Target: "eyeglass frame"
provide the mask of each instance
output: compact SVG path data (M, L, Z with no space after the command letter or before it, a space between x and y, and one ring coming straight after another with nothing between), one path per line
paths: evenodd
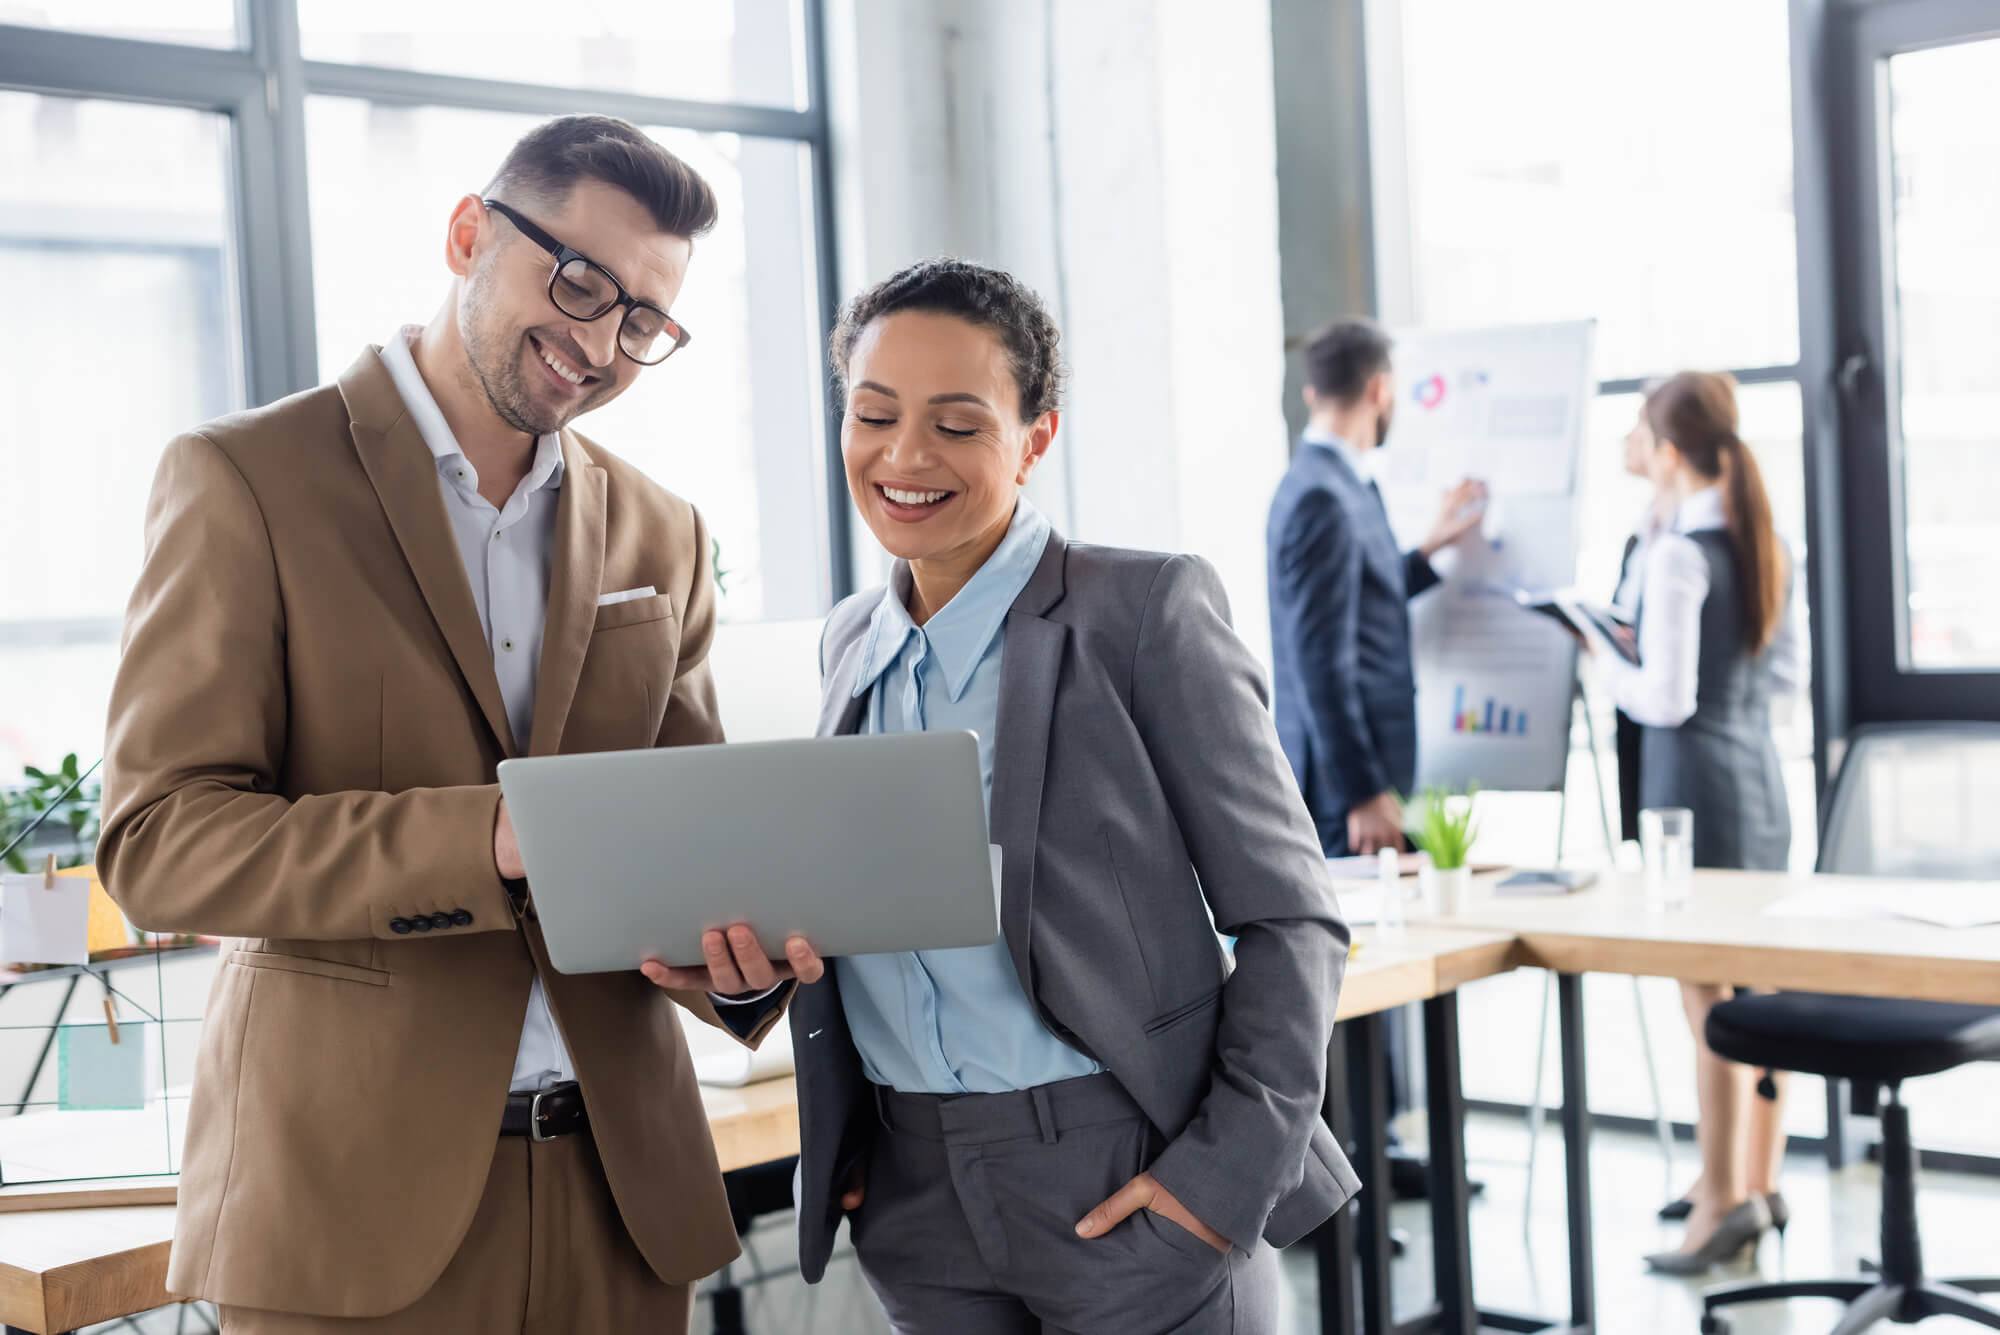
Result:
M620 355L642 367L658 366L687 345L692 336L683 323L663 308L632 296L608 269L556 238L515 209L501 201L482 197L480 203L508 220L523 236L550 254L554 259L547 286L547 295L552 305L566 317L588 323L596 321L616 310L622 311L614 342ZM571 261L579 261L608 280L618 295L601 310L590 316L577 315L563 307L554 295L554 284ZM623 347L622 334L626 318L631 310L640 307L656 312L678 333L675 341L656 361L647 362L635 357Z

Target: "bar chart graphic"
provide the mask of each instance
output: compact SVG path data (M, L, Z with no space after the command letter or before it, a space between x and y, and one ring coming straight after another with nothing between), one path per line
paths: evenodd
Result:
M1521 736L1527 733L1528 714L1526 709L1500 704L1489 695L1478 708L1468 707L1465 686L1459 685L1455 688L1452 732L1459 733Z

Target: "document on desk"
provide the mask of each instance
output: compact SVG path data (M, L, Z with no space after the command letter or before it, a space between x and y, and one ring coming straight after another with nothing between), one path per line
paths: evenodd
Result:
M1775 901L1762 910L1766 916L1797 918L1893 920L1909 920L1945 928L1961 929L2000 924L2000 882L1954 883L1913 888L1906 882L1876 888L1847 886L1799 891Z

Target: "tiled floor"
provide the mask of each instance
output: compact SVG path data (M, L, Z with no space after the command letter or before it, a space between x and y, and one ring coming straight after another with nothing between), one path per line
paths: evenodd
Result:
M1545 1133L1532 1206L1524 1218L1527 1130L1517 1119L1475 1115L1467 1131L1473 1170L1489 1187L1473 1208L1475 1290L1485 1306L1559 1315L1567 1293L1560 1141L1553 1129ZM1651 1277L1639 1257L1677 1242L1677 1227L1657 1223L1652 1212L1693 1171L1685 1148L1670 1185L1656 1142L1646 1137L1600 1132L1593 1143L1598 1309L1601 1335L1695 1335L1700 1283ZM1788 1167L1786 1191L1796 1216L1782 1252L1775 1238L1767 1239L1754 1266L1715 1274L1708 1282L1765 1275L1807 1278L1855 1274L1860 1257L1875 1253L1878 1175L1869 1165L1830 1175L1820 1160L1797 1156ZM762 1266L772 1277L746 1286L746 1321L754 1335L882 1335L888 1329L849 1255L837 1258L825 1282L809 1288L790 1275L790 1219L776 1216L760 1225L736 1274L746 1279ZM1927 1267L1933 1274L2000 1273L2000 1178L1927 1172L1920 1193ZM1838 1316L1835 1303L1803 1300L1739 1309L1734 1324L1738 1335L1812 1335L1831 1329ZM1425 1206L1415 1203L1395 1206L1394 1221L1410 1233L1414 1244L1395 1272L1397 1310L1409 1315L1431 1297ZM1286 1256L1286 1285L1278 1335L1316 1335L1318 1328L1313 1257L1301 1250ZM1977 1328L1952 1318L1925 1323L1924 1335L1959 1335ZM158 1313L144 1320L144 1335L164 1335L175 1330L173 1313ZM712 1328L705 1303L695 1320L694 1335L710 1335ZM186 1331L209 1329L191 1316Z

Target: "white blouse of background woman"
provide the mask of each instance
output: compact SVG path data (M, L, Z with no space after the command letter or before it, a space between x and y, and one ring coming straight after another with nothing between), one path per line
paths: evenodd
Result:
M1643 597L1638 628L1639 665L1634 666L1617 653L1594 626L1586 624L1598 650L1595 656L1599 676L1619 708L1640 725L1677 728L1695 713L1700 647L1700 616L1709 588L1708 561L1689 533L1727 528L1721 490L1718 484L1692 492L1678 506L1670 531L1656 536L1634 559L1644 559ZM1796 560L1794 556L1793 588L1760 667L1767 679L1776 715L1786 715L1801 686L1804 670L1801 600L1796 596Z

